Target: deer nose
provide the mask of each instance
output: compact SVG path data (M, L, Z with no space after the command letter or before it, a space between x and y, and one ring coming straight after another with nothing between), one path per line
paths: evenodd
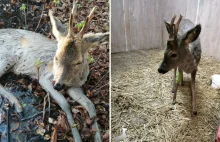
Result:
M158 68L158 72L164 74L168 72L169 71L166 71L162 68Z
M64 84L62 85L59 83L55 83L54 85L54 89L58 91L62 90L63 89L65 85Z

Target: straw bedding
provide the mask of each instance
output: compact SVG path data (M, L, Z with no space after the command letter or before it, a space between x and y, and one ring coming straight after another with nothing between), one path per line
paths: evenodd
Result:
M127 128L126 134L128 135L125 141L164 142L210 142L215 140L216 130L220 121L220 95L218 90L214 89L210 86L210 77L214 74L220 74L220 62L207 57L202 57L198 69L196 80L197 109L198 115L193 117L192 113L190 83L190 75L184 74L184 86L179 86L177 94L177 103L172 106L172 95L171 91L172 87L172 83L173 71L168 72L167 74L161 75L156 71L163 57L163 50L142 50L138 51L112 54L112 69L111 73L112 81L112 88L111 92L112 102L112 125L112 139L122 134L122 127Z

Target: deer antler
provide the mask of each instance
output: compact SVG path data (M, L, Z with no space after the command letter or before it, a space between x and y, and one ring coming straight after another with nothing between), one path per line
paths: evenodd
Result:
M82 37L83 37L83 35L88 27L90 22L93 17L96 7L94 7L90 13L88 17L87 15L86 21L84 25L79 33L79 36Z
M181 21L183 16L180 14L180 16L177 22L174 26L174 36L176 36L177 37L179 25Z
M171 30L169 34L169 37L170 39L175 38L177 37L179 25L182 19L182 15L180 13L180 16L177 22L176 23L175 25L174 23L176 16L176 15L173 16L171 20L170 27L169 29Z
M173 25L176 17L176 15L174 15L171 20L170 26L171 25Z
M177 15L174 15L171 20L169 27L170 30L169 37L170 38L174 37L173 36L173 27L176 16Z
M79 0L75 0L73 3L73 7L71 12L69 22L68 35L71 36L73 35L73 24L75 21L76 14L77 8L76 4L78 1Z

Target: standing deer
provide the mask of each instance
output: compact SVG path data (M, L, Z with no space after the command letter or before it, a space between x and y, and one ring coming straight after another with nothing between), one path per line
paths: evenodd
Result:
M176 16L175 16L171 19L171 23L169 23L165 21L166 28L168 32L169 36L169 38L167 41L167 47L166 47L163 60L159 68L158 67L158 72L164 74L171 70L172 69L174 69L173 86L173 94L174 92L173 100L174 105L176 101L176 96L177 92L178 84L183 85L183 72L190 73L191 73L191 82L192 104L192 110L194 115L197 115L196 105L195 84L195 79L197 71L197 67L199 63L201 56L201 46L200 42L199 35L201 31L201 26L200 24L195 26L190 20L186 19L182 20L182 16L181 14L176 24L174 24L174 23ZM178 67L178 69L180 80L179 78L177 82L176 80L176 71Z
M64 111L67 116L75 142L81 142L81 138L77 129L75 126L70 107L67 101L59 91L64 85L67 87L67 91L71 98L86 108L91 118L95 116L96 114L95 108L93 104L85 95L80 87L84 84L87 79L89 69L87 59L87 53L88 49L97 46L102 39L108 35L107 33L98 33L96 34L92 33L84 34L94 14L95 7L91 12L87 18L85 24L77 35L73 33L73 27L75 23L76 9L77 9L76 2L73 2L73 7L70 16L68 29L57 18L53 16L53 12L50 9L49 15L52 26L52 31L57 41L51 40L40 34L29 31L16 29L0 29L0 77L8 71L12 71L16 74L24 74L36 79L38 78L38 72L35 66L36 59L40 59L42 63L39 72L39 83L45 89ZM18 113L22 113L22 108L17 99L0 84L0 94L9 100L15 107ZM95 121L92 126L96 130L94 141L97 142L101 142L101 138L97 122Z

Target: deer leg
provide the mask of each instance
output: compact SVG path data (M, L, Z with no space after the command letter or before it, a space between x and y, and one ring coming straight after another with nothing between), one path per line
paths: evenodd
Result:
M197 115L196 104L196 100L195 87L195 82L196 72L198 71L193 71L195 72L191 73L191 85L192 99L192 106L193 114L196 115Z
M177 68L174 69L173 84L172 93L176 92L175 91L176 85L176 72Z
M96 111L94 105L86 96L83 92L81 88L71 88L67 90L69 91L68 92L70 96L87 110L91 119L93 117L96 116ZM95 120L92 126L94 128L97 130L95 136L95 142L100 142L102 141L101 138L100 132L98 126L97 121Z
M175 104L176 102L176 98L178 86L178 83L176 79L176 72L177 68L174 69L173 83L173 94L174 92L173 97L173 103L171 104Z
M173 98L173 104L177 103L176 102L176 98L178 86L178 82L177 84L176 82L175 87Z
M16 97L12 94L7 91L6 90L0 83L0 95L4 96L3 97L8 99L12 105L14 105L16 110L18 113L22 113L23 109Z
M3 97L8 99L12 105L14 105L17 112L20 113L24 110L23 109L19 102L15 96L9 92L0 84L0 95L4 96ZM14 64L8 64L8 62L1 61L0 64L0 78L8 69L9 68Z
M81 138L77 129L74 125L74 121L73 118L69 104L63 95L55 90L54 89L52 84L49 79L48 79L45 77L42 78L41 77L39 82L45 90L49 92L52 98L55 100L65 113L66 113L68 122L71 128L72 134L74 138L74 141L77 142L82 142L81 139Z

